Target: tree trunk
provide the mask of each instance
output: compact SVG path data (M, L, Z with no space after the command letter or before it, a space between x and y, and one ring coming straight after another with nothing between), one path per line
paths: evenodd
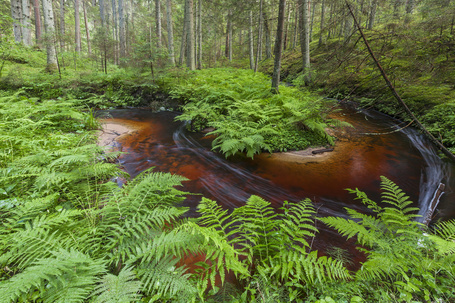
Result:
M310 30L309 37L311 43L312 40L313 32L314 18L315 16L316 2L314 2L312 7L311 20L310 26Z
M155 12L156 30L156 36L157 42L156 40L157 46L158 50L159 49L162 47L161 38L162 40L161 21L161 9L160 0L155 0Z
M325 8L325 0L322 0L321 8L321 12L320 29L320 34L319 39L318 46L321 46L323 42L323 34L324 26Z
M284 39L283 46L283 50L286 50L287 48L288 42L288 38L289 26L291 18L291 6L289 2L288 5L288 12L287 21L285 22Z
M113 25L112 29L113 47L113 52L114 60L115 64L119 65L119 42L118 33L119 35L118 26L118 20L117 15L118 17L117 10L117 3L115 0L111 0L112 17Z
M370 30L372 30L374 26L375 19L377 7L378 0L372 0L371 8L369 17L368 28Z
M267 14L263 8L263 17L265 36L266 55L266 59L268 59L272 57L272 47L271 31L268 22Z
M255 61L254 72L257 72L259 63L259 58L261 53L262 43L262 29L263 19L262 21L263 16L262 12L263 8L263 0L260 0L259 18L258 27L258 35L257 52Z
M33 0L34 9L35 23L35 35L36 43L39 43L42 33L41 32L41 16L40 11L39 0Z
M125 57L126 53L126 47L125 28L125 22L124 5L123 0L118 0L118 4L119 22L119 33L120 53L120 58L121 58Z
M80 22L80 18L79 11L80 5L79 0L74 0L75 10L75 51L79 53L81 52L81 41Z
M21 0L11 0L11 13L13 21L13 30L14 34L15 42L18 43L22 42L22 29L21 25L22 5Z
M182 66L184 60L186 47L187 39L187 27L186 29L187 24L187 20L188 12L187 14L188 6L187 0L185 0L184 13L184 20L182 28L182 35L180 51L179 66Z
M198 69L202 69L202 24L202 0L198 0L198 33L197 37L198 43L198 52L197 67Z
M22 41L25 46L30 46L32 45L31 34L31 18L30 16L31 12L31 8L30 1L28 0L22 0L22 18L21 22L22 28Z
M54 72L57 68L57 61L54 40L55 30L54 21L54 17L52 5L52 0L43 0L43 9L44 25L46 36L47 65L46 70L49 72Z
M187 67L191 70L195 70L195 64L194 43L194 37L193 16L193 0L186 0L187 6L187 13L186 11L187 16L186 21L186 28L187 44L187 61L186 59Z
M101 24L102 30L105 24L105 15L104 0L99 0L99 10L100 14Z
M229 41L228 46L229 47L228 56L229 62L232 62L233 54L233 31L232 18L232 14L233 13L229 12L229 30L228 34L229 36L228 43Z
M88 0L82 0L83 7L84 21L87 42L88 54L91 55L91 40L90 36L89 25L87 16L86 1Z
M284 24L285 14L286 0L280 0L279 5L278 21L277 28L277 32L275 44L274 54L275 58L272 79L272 91L278 93L279 93L280 72L281 66L281 58L283 45L284 31Z
M60 28L59 26L60 32L59 38L60 44L60 50L62 53L65 49L65 39L64 41L65 35L65 17L64 0L60 0Z
M308 84L311 82L310 63L310 49L309 45L310 45L309 33L310 29L309 15L310 7L309 9L310 4L310 0L300 0L301 5L300 32L300 36L301 50L303 58L303 62L302 71L305 78L305 83Z
M254 50L253 31L253 13L250 9L249 14L249 33L248 37L249 41L249 53L250 69L254 70Z
M167 0L166 3L167 22L168 38L168 42L169 60L172 66L175 66L174 42L173 39L174 39L173 35L172 14L172 9L171 0Z
M298 24L299 16L299 7L300 7L299 3L296 3L295 13L294 20L294 27L293 42L292 49L296 49L295 48L297 44L298 28L299 28Z

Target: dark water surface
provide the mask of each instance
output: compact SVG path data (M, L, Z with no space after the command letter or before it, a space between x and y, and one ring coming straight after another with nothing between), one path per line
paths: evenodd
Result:
M210 151L211 139L200 134L188 133L181 122L173 122L176 113L168 112L155 113L142 109L110 110L111 122L118 122L139 129L130 134L122 136L118 140L121 150L128 153L120 157L120 161L126 171L133 177L149 167L155 167L156 171L170 172L184 176L190 180L184 183L184 190L202 195L219 202L226 208L232 209L243 205L252 194L258 195L271 202L274 207L279 208L284 200L299 201L308 198L312 199L320 215L345 216L344 206L366 211L364 206L344 189L349 188L358 188L368 193L369 197L376 201L380 199L380 176L385 176L399 185L424 213L439 183L446 183L446 192L441 199L436 218L455 218L454 180L450 177L455 171L455 165L443 162L438 158L432 145L421 135L409 127L397 132L396 129L406 125L397 125L389 117L373 112L360 112L350 109L345 109L337 114L338 118L349 122L356 128L344 130L343 137L332 152L324 156L306 158L291 154L262 154L253 160L239 157L227 160L221 155ZM321 231L314 244L315 248L322 249L329 245L346 245L343 239L336 237L319 222L318 227ZM195 216L196 207L202 196L189 196L184 205L190 207L189 216Z

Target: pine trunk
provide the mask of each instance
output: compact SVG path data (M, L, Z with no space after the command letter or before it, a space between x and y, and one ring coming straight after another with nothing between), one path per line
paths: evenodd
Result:
M277 28L277 32L274 52L274 56L275 56L273 73L272 78L272 91L278 93L279 93L280 72L281 66L281 60L283 44L284 32L284 22L285 16L286 0L280 0L279 5L278 21Z
M172 7L171 0L167 0L166 3L167 22L168 38L168 43L169 59L172 66L175 66L174 42L173 32L172 17Z

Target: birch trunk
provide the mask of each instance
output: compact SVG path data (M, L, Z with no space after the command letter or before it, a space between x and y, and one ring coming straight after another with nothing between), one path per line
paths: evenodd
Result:
M175 66L174 42L173 39L174 39L173 35L172 14L172 9L171 0L167 0L166 3L167 22L168 38L168 43L169 59L172 66Z
M52 5L52 0L42 0L43 7L44 27L46 35L46 43L47 61L47 65L46 70L50 72L54 72L57 68L57 61L55 48L54 41L55 30L54 21L54 17Z

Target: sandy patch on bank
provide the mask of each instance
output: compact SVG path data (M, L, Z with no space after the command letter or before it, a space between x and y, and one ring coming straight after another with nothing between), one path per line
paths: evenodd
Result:
M113 147L116 145L115 142L118 138L135 130L133 128L125 124L119 122L103 121L102 124L102 129L98 135L98 146L108 146Z

